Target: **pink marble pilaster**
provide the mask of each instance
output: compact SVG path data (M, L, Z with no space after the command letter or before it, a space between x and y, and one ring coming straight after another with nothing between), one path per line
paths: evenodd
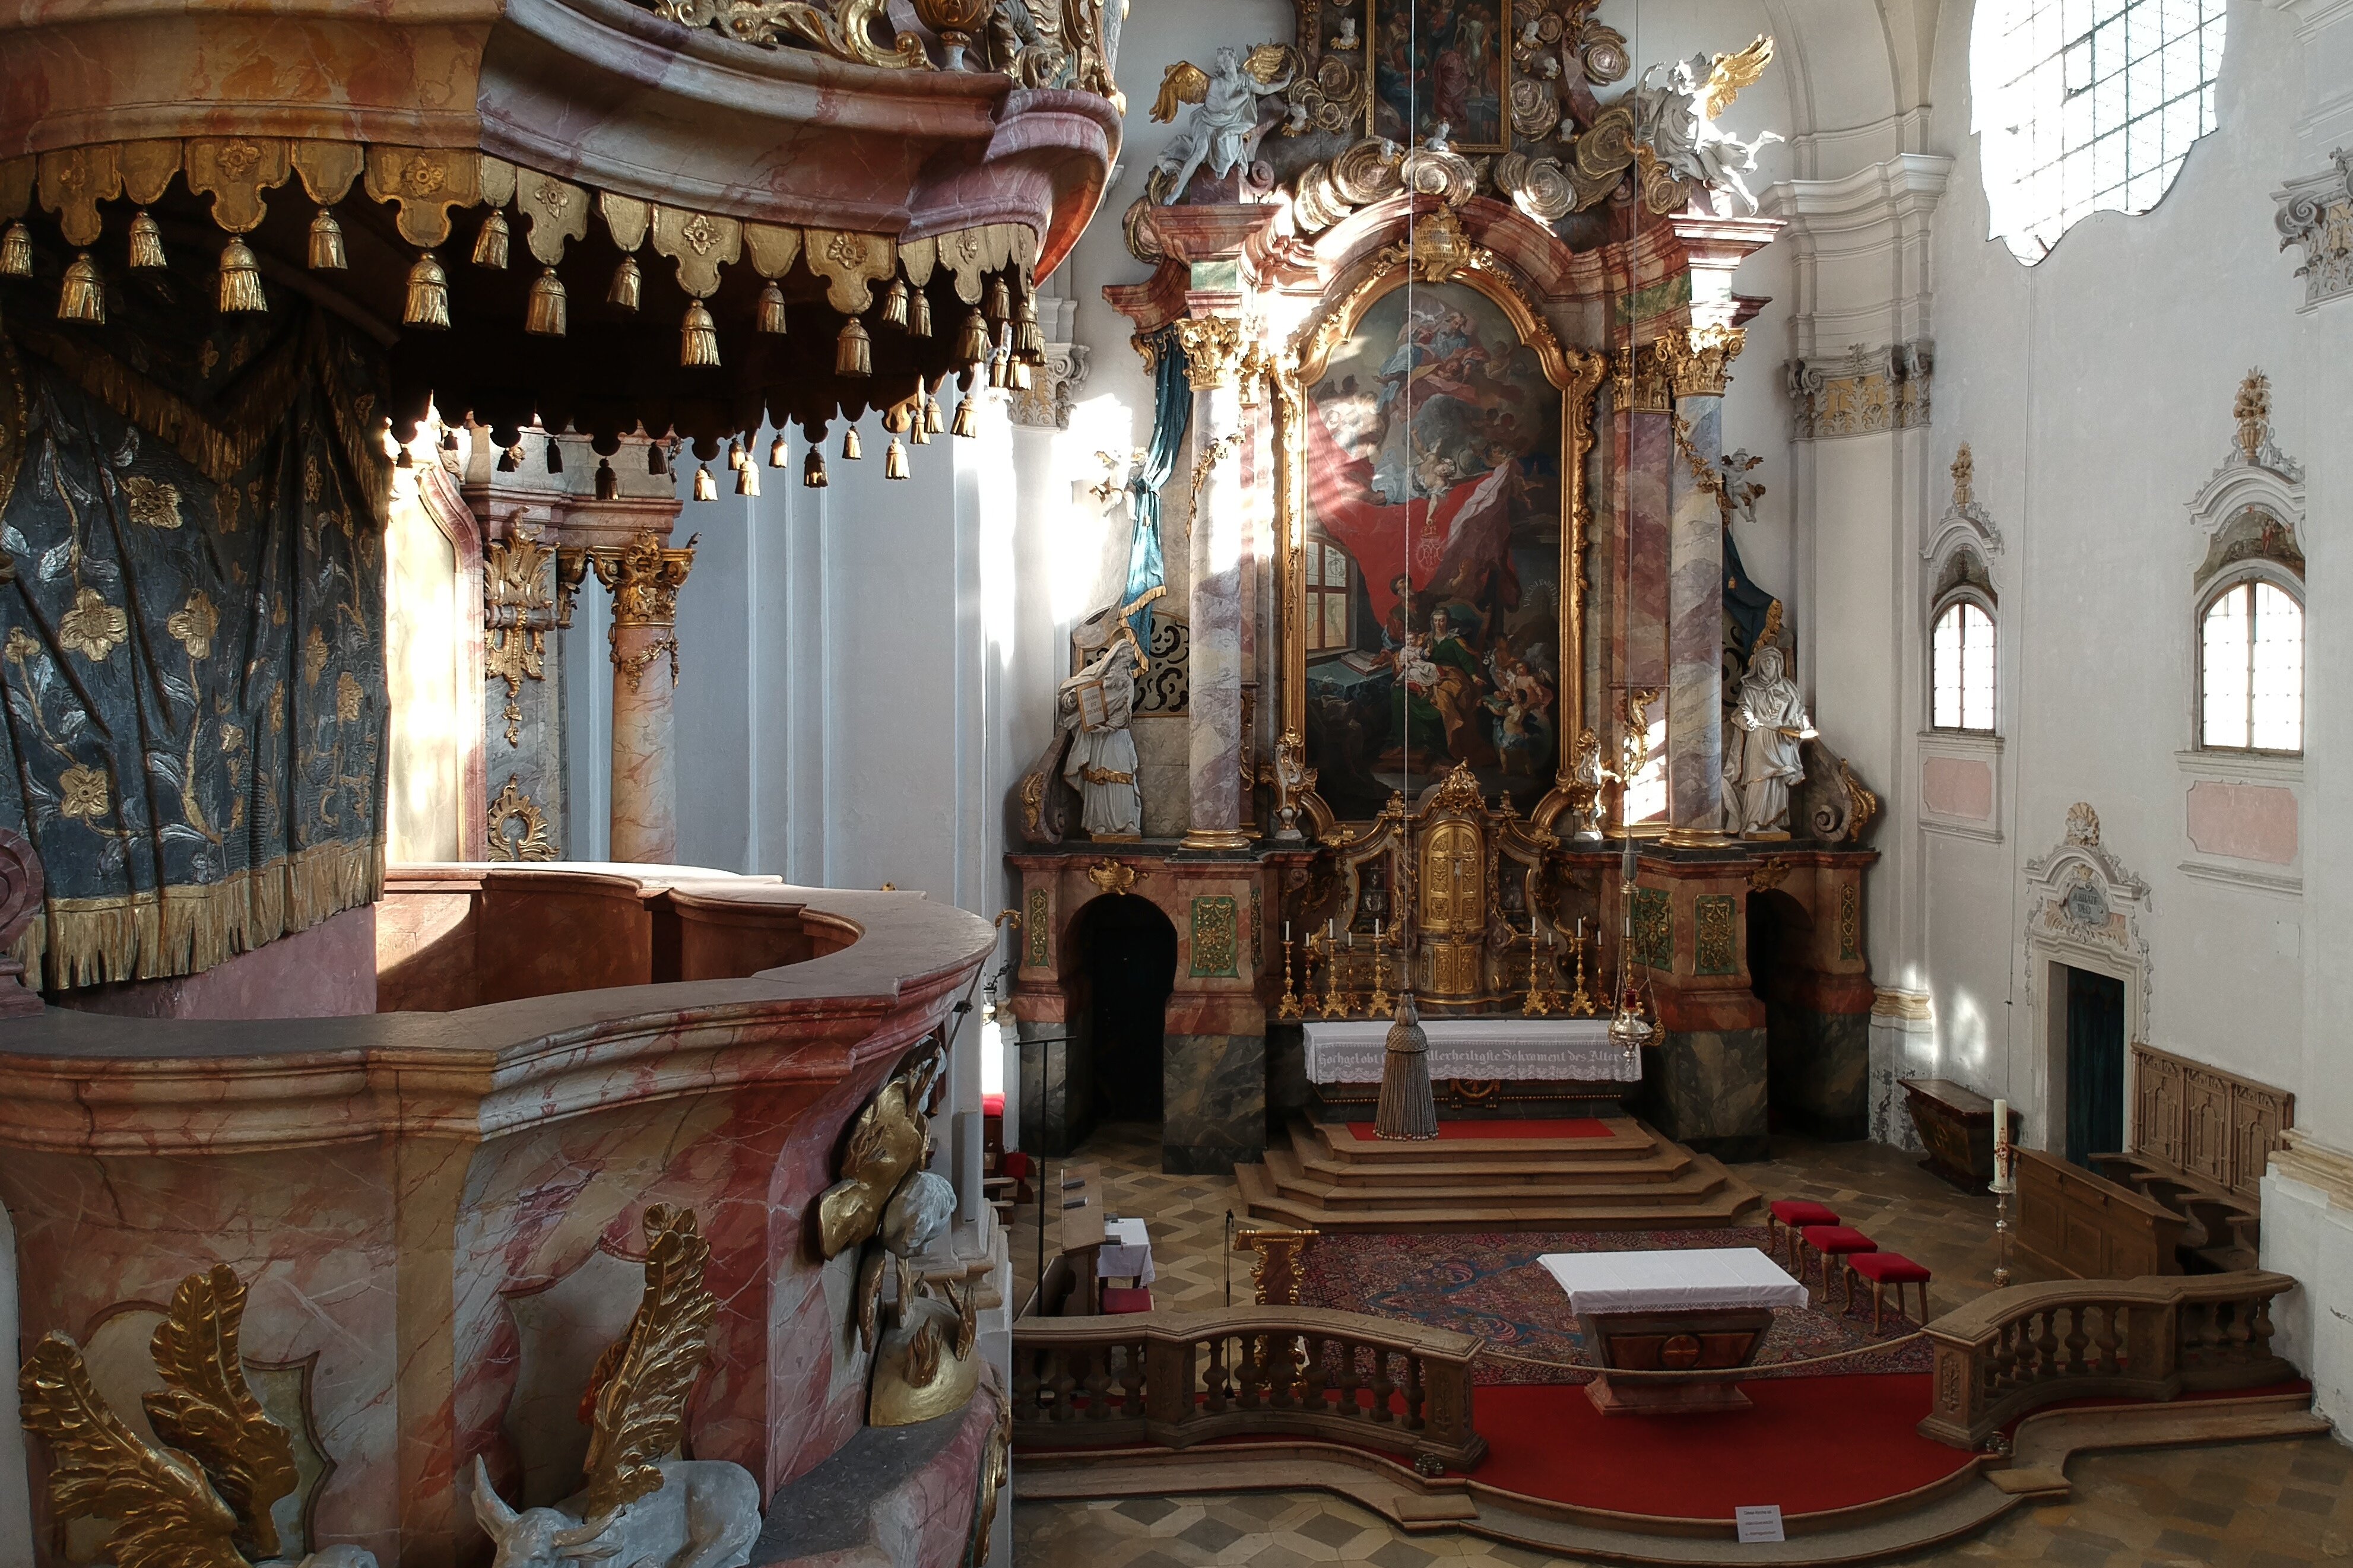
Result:
M1186 847L1216 849L1245 847L1250 837L1242 828L1240 779L1243 539L1246 500L1241 489L1241 397L1231 364L1195 360L1193 491L1198 497L1189 526L1190 564L1189 758L1191 816Z
M591 552L597 575L612 595L612 620L608 635L613 670L609 858L617 861L671 864L677 853L674 693L680 665L675 620L676 597L691 567L694 545L668 550L652 528L646 528L626 547Z
M1721 512L1715 491L1694 471L1694 464L1705 464L1711 476L1721 447L1721 396L1678 396L1675 415L1689 451L1677 453L1670 472L1668 673L1668 779L1671 829L1678 832L1711 835L1722 827L1722 668L1724 568Z

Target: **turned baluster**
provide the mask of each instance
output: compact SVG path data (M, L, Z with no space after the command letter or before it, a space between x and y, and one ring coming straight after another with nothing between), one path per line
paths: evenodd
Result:
M1144 1394L1146 1380L1145 1363L1146 1348L1144 1342L1138 1342L1125 1346L1125 1362L1121 1380L1123 1396L1121 1415L1133 1418L1144 1416L1145 1410Z
M1301 1402L1310 1410L1320 1411L1325 1407L1324 1393L1329 1380L1324 1359L1331 1342L1321 1335L1312 1335L1304 1338L1305 1363Z
M1356 1418L1363 1414L1358 1396L1362 1385L1358 1358L1359 1347L1352 1340L1338 1341L1338 1410L1341 1415Z
M1992 1349L1988 1360L1988 1379L1987 1391L1989 1396L2004 1393L2015 1379L2022 1326L2017 1322L2005 1323L1998 1330Z
M1387 1347L1373 1346L1372 1418L1376 1423L1389 1423L1396 1419L1389 1402L1397 1385L1390 1376L1390 1352Z
M2057 1371L2057 1356L2060 1342L2056 1329L2057 1309L2045 1309L2037 1314L2040 1331L2035 1342L2036 1358L2035 1373L2038 1378L2049 1378Z
M2090 1340L2084 1330L2084 1316L2090 1309L2078 1302L2070 1309L2070 1330L2064 1341L2067 1355L2066 1371L2072 1375L2082 1375L2090 1371L2084 1358L2084 1352Z
M1243 1336L1238 1342L1235 1364L1239 1386L1237 1405L1242 1410L1257 1410L1263 1405L1262 1389L1265 1381L1264 1356L1264 1341L1262 1336Z
M1409 1352L1404 1354L1405 1378L1403 1392L1403 1425L1407 1429L1419 1431L1425 1426L1424 1413L1425 1390L1422 1360L1419 1354Z
M1276 1409L1295 1409L1300 1405L1301 1366L1301 1339L1293 1334L1270 1339L1275 1363L1271 1402Z
M1032 1350L1016 1350L1017 1372L1012 1384L1017 1421L1033 1422L1043 1418L1039 1400L1040 1380L1037 1371L1041 1353Z
M2098 1354L2098 1371L2111 1375L2118 1372L2119 1336L2116 1321L2118 1305L2112 1302L2105 1305L2101 1317L2101 1326L2094 1341Z
M2254 1336L2251 1323L2252 1303L2243 1300L2229 1303L2230 1317L2228 1341L2231 1360L2244 1361Z
M1050 1357L1051 1384L1055 1397L1053 1418L1057 1423L1075 1418L1076 1411L1072 1396L1078 1385L1078 1378L1072 1369L1070 1352L1057 1349Z
M1108 1394L1113 1380L1110 1372L1111 1345L1089 1346L1084 1352L1086 1360L1084 1384L1088 1398L1087 1415L1090 1420L1108 1420L1112 1414Z
M1228 1395L1230 1384L1226 1361L1226 1341L1224 1335L1216 1335L1208 1341L1208 1360L1204 1378L1205 1393L1204 1410L1212 1415L1224 1413L1229 1406Z
M2269 1347L2274 1330L2268 1309L2271 1299L2267 1294L2254 1298L2251 1328L2250 1353L2259 1359L2270 1355Z

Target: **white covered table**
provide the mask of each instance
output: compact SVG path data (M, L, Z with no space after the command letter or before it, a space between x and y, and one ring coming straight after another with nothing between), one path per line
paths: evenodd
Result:
M1104 1226L1105 1239L1097 1252L1097 1279L1133 1279L1137 1287L1148 1287L1156 1277L1145 1220L1129 1215L1111 1221Z
M1746 1408L1750 1403L1735 1383L1704 1375L1750 1365L1777 1310L1803 1308L1810 1300L1807 1289L1758 1248L1744 1247L1543 1255L1538 1261L1563 1289L1598 1371L1587 1395L1603 1413L1678 1413ZM1611 1370L1672 1375L1610 1381Z
M1429 1070L1431 1079L1599 1082L1639 1083L1642 1073L1640 1059L1609 1038L1609 1018L1423 1018L1421 1024L1429 1041ZM1381 1081L1389 1019L1309 1020L1303 1026L1307 1079L1316 1084L1368 1084Z

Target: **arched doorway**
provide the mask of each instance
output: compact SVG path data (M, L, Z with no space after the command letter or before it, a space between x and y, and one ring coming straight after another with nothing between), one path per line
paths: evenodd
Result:
M1752 988L1766 1008L1768 1130L1822 1141L1851 1141L1868 1136L1868 1016L1825 1012L1810 981L1814 978L1810 952L1817 934L1810 913L1799 900L1783 891L1752 891L1746 900L1747 952Z
M1071 1084L1071 1106L1087 1126L1104 1121L1158 1123L1163 1114L1164 1028L1166 1005L1173 989L1177 954L1177 933L1167 917L1149 900L1128 894L1101 897L1082 909L1078 920L1082 994L1072 1016L1086 1019L1085 1065L1090 1086L1083 1095Z

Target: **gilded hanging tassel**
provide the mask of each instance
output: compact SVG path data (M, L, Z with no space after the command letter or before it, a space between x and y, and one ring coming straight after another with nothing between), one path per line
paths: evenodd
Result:
M922 427L927 436L940 434L944 429L940 401L935 395L925 393L923 396L923 413Z
M598 500L612 500L618 497L617 476L607 458L600 458L596 477L596 496Z
M221 257L217 304L222 312L266 312L267 301L261 285L256 256L241 237L231 237Z
M837 375L864 377L871 374L871 339L862 322L853 316L845 322L838 341L836 364Z
M1033 384L1032 368L1028 361L1017 358L1010 361L1008 374L1008 384L1014 391L1029 391Z
M492 209L485 218L479 234L471 259L476 266L503 269L509 262L509 226L501 210Z
M908 330L911 336L927 339L933 335L932 310L927 293L922 288L912 290Z
M1037 314L1033 297L1025 292L1018 301L1015 319L1018 352L1026 359L1036 360L1043 357L1045 340Z
M134 213L130 230L129 266L134 269L161 268L167 267L159 228L152 216L143 210Z
M0 276L31 278L34 272L29 232L22 221L12 223L0 237Z
M905 446L894 436L887 447L884 472L886 479L900 480L909 478L910 472L909 460Z
M624 257L617 268L608 289L607 304L624 311L634 312L640 307L641 274L634 255Z
M862 445L858 428L853 425L846 427L841 447L840 455L844 460L860 460L862 457Z
M715 367L721 363L715 321L701 299L691 299L686 311L681 330L681 365L687 367Z
M448 329L450 324L446 271L431 251L422 253L408 273L404 319L406 325L433 329Z
M829 481L821 450L813 444L807 453L804 463L802 482L806 488L816 489L827 488Z
M903 331L909 326L909 290L903 279L894 279L886 298L881 318L882 325Z
M311 269L346 269L347 262L343 236L339 224L331 211L323 208L318 212L309 230L307 263Z
M763 333L782 335L787 332L787 316L786 298L779 285L771 280L763 289L759 296L755 317L755 330Z
M746 462L739 467L736 473L735 492L738 496L757 497L760 493L757 465Z
M82 252L68 268L64 276L58 314L58 320L103 325L105 317L102 284L94 264L87 252Z
M1002 389L1008 385L1011 357L1008 349L1001 347L988 357L987 382L989 387Z
M782 468L787 465L788 452L786 439L780 432L773 441L769 449L767 463L770 468Z
M978 434L976 404L973 395L967 391L961 399L952 424L953 434L960 437L972 438Z
M698 465L693 482L693 499L698 501L707 501L716 500L716 490L715 482L705 465Z
M1012 310L1010 289L1005 278L1000 274L993 279L987 293L986 313L990 326L1003 326L1011 317Z
M955 358L965 363L976 363L988 357L991 349L987 327L980 311L976 310L968 312L960 331Z
M565 336L568 322L567 298L564 285L552 268L548 268L533 282L527 300L526 331L536 335Z
M744 447L740 437L730 440L727 457L728 465L731 470L739 470L746 465L746 458Z
M912 444L928 444L931 438L925 420L918 411L910 418L908 426L908 438Z

